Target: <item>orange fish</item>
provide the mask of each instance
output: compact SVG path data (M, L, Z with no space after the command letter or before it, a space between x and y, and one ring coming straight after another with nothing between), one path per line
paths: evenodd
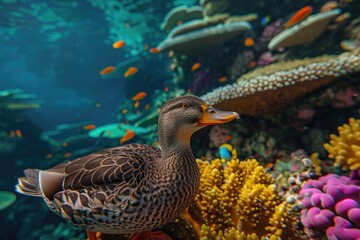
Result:
M191 71L195 71L199 69L201 66L201 64L197 62L198 63L194 63L191 68Z
M109 67L106 67L99 72L100 75L104 75L109 74L115 71L115 67L111 66L107 66Z
M222 83L226 81L227 81L227 77L225 76L221 77L217 80L221 83Z
M120 140L120 142L121 144L125 142L130 140L131 139L135 136L135 132L128 129L127 129L125 134Z
M134 108L138 108L140 104L139 100L138 102L137 100L134 104Z
M288 28L298 23L304 19L312 13L313 9L313 7L311 6L305 6L296 12L285 25L285 28Z
M129 111L125 108L124 109L123 108L121 112L123 113L121 114L125 114Z
M226 141L230 141L232 138L232 136L230 135L226 135L225 138Z
M248 66L252 68L255 67L256 67L257 64L256 61L251 61Z
M112 44L113 48L117 49L120 48L121 48L125 46L125 41L121 40L118 41L114 43L113 42L113 46Z
M138 93L134 96L132 98L133 101L138 101L146 97L147 96L146 92L140 92Z
M67 158L72 156L72 153L70 152L68 152L64 154L64 157Z
M138 72L138 69L135 67L132 67L128 68L128 69L124 74L124 76L125 78L133 75Z
M160 50L154 47L152 49L151 47L149 51L151 52L149 53L155 54L160 53Z
M89 125L86 125L82 128L85 130L92 130L96 128L96 125L92 124L87 124Z
M20 130L16 130L15 132L17 137L20 138L22 137L22 134Z
M244 42L244 44L246 47L250 47L254 45L254 40L251 38L246 38Z
M273 167L274 166L273 163L267 163L264 168L265 168L265 172L267 172L271 171L271 170Z

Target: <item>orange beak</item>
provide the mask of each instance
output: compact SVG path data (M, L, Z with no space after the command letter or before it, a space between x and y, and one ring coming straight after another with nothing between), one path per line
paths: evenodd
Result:
M198 126L205 126L217 124L221 124L229 122L235 119L239 119L240 118L238 113L234 112L227 111L223 111L210 107L201 104L203 112L201 119L198 122Z

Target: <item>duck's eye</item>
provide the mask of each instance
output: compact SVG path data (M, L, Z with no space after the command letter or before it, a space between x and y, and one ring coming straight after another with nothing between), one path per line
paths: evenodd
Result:
M188 104L184 103L182 103L182 108L188 108Z

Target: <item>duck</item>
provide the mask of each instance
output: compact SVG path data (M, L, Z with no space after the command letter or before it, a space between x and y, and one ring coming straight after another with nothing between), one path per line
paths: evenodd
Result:
M131 234L134 240L141 239L151 239L151 231L177 218L192 202L199 188L200 176L196 161L190 146L190 140L193 133L209 125L226 123L239 118L239 114L231 111L222 111L208 105L199 97L192 95L186 95L174 98L166 102L160 111L158 121L158 133L160 148L136 143L123 145L99 151L56 166L47 170L31 169L24 170L24 177L19 178L15 189L18 193L42 198L50 210L68 221L74 226L88 231L89 239L96 239L93 234L97 232L108 234ZM152 239L172 239L164 233L152 232L157 236Z

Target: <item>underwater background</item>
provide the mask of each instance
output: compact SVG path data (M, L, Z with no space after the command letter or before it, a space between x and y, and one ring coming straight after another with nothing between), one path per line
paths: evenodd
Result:
M323 0L269 0L251 1L229 0L117 0L87 0L79 1L57 0L40 1L22 0L0 0L0 158L1 162L0 193L0 239L87 239L86 232L76 228L50 211L41 199L21 195L15 192L17 180L27 168L45 169L103 149L129 143L143 143L158 147L157 122L159 110L166 101L180 95L195 94L218 109L237 111L242 119L225 125L209 127L195 134L191 145L201 173L200 189L193 205L178 219L161 228L174 239L360 239L360 5L358 0L327 1ZM126 236L98 234L99 239L130 239Z

